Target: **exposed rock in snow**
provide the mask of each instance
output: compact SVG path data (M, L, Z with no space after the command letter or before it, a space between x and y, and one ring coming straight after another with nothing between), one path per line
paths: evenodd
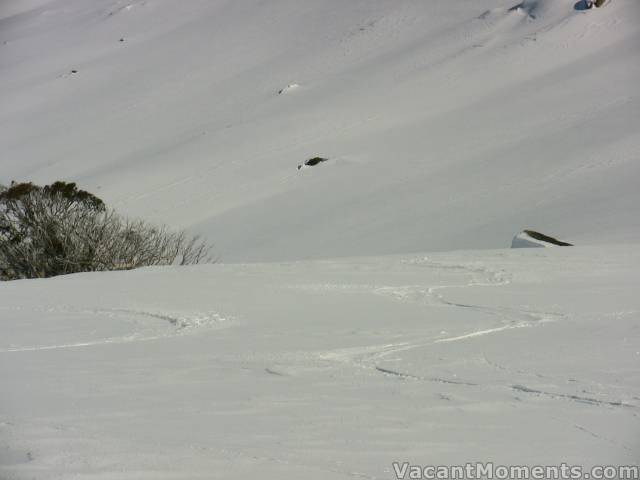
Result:
M318 157L314 157L310 159L306 161L305 161L304 165L298 165L298 170L299 170L304 166L315 166L321 163L328 161L328 158Z
M557 239L532 230L525 230L513 237L511 248L543 248L551 246L572 246L572 244L561 241Z

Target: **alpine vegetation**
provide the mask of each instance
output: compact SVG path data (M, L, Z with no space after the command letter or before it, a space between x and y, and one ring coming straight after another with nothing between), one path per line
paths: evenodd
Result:
M111 209L107 208L103 201L91 193L77 188L76 184L59 181L50 185L40 186L29 183L12 183L10 187L0 186L0 279L7 280L30 278L42 278L78 272L134 269L142 266L203 263L212 261L209 245L195 236L189 236L183 231L173 231L163 226L155 226L141 220L132 220L121 216Z

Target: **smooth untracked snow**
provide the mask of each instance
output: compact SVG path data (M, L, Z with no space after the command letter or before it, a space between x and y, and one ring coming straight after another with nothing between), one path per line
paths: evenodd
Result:
M278 260L473 248L507 248L513 235L526 227L548 231L581 244L638 241L640 119L640 3L636 0L615 0L602 9L576 10L576 0L428 0L279 0L275 1L73 0L29 1L0 0L0 181L33 180L46 183L59 179L76 181L125 213L193 229L212 238L222 261ZM298 171L296 166L315 155L335 159L330 168ZM277 94L295 83L302 87Z
M152 269L106 274L82 274L48 280L5 283L0 291L0 383L3 387L0 421L0 476L4 479L142 479L227 478L392 479L392 461L445 465L484 460L510 464L633 464L640 453L640 344L639 313L640 256L636 248L611 247L607 250L586 247L469 252L317 262Z

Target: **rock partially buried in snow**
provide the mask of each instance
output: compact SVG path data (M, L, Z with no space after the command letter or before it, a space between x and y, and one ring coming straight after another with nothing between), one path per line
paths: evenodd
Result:
M541 248L557 246L572 246L572 244L561 241L557 239L532 230L525 230L513 237L511 248Z
M328 161L328 158L318 157L313 157L305 162L304 165L298 165L298 170L299 170L304 166L309 166L309 167L318 165L319 164Z

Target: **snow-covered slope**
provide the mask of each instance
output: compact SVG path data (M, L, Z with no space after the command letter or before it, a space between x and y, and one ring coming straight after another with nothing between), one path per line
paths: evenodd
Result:
M450 249L507 246L514 233L528 227L555 232L580 244L638 241L640 119L640 3L636 0L615 0L602 9L581 11L574 0L429 0L322 0L216 0L0 0L0 181L69 179L97 193L124 212L204 232L215 244L222 260L269 260ZM298 171L296 166L316 154L332 159L316 168Z
M0 477L4 479L218 479L241 478L280 479L393 479L392 461L439 465L481 461L512 465L627 465L637 462L640 449L640 346L639 311L640 257L635 247L577 247L455 253L315 262L150 269L104 274L81 274L40 281L8 282L0 287Z
M48 479L392 479L392 461L442 465L481 461L509 464L631 464L638 461L640 422L639 176L640 128L640 1L612 0L602 9L585 10L574 0L0 0L0 182L72 180L125 213L207 234L223 264L81 275L0 284L0 479ZM547 232L581 246L549 249L497 250L526 228ZM297 167L316 155L329 159L314 166ZM462 248L475 250L427 254L411 253Z

